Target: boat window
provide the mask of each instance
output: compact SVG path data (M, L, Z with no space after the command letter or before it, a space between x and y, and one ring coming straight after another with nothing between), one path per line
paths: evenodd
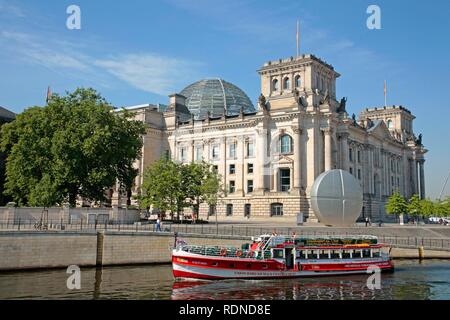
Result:
M230 268L234 268L235 266L235 264L234 263L230 263L229 266Z
M300 259L306 259L306 250L301 250L300 252L299 250L300 256L299 255Z
M380 252L377 248L377 250L373 250L373 257L380 257Z
M248 268L251 268L253 266L251 265L253 264L250 263L246 264L247 269Z
M284 256L283 253L284 250L280 249L274 249L273 252L273 258L274 258L277 259L275 258L283 259Z
M349 259L351 258L350 251L348 250L344 250L343 253L343 259Z
M212 266L217 267L218 266L218 262L214 262L213 261Z
M262 269L268 269L268 265L267 264L263 264L262 267Z
M313 249L311 258L314 258L319 259L320 253L320 251L318 250L314 250Z
M364 249L363 252L363 257L366 258L370 258L370 249Z
M320 250L319 259L327 259L329 258L328 251L322 250L321 252Z
M338 259L340 258L339 251L333 250L331 253L331 259Z
M354 250L353 254L353 258L361 258L362 256L362 251L360 250Z

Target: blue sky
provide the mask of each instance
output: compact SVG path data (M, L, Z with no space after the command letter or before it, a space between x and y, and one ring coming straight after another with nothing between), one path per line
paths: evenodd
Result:
M0 0L0 104L18 113L30 106L44 104L48 84L54 92L62 93L80 86L97 88L108 101L119 107L145 103L167 103L167 94L180 91L187 85L202 78L219 77L238 85L256 102L260 92L260 82L256 71L264 62L295 55L295 37L296 19L301 19L301 53L313 53L334 66L342 75L337 84L338 97L348 96L348 112L358 114L363 108L384 105L383 80L388 80L388 104L404 105L416 115L415 132L424 134L424 143L429 150L426 166L427 192L430 197L437 198L450 168L450 109L447 94L450 88L449 72L450 68L450 2L446 0L435 0L431 2L399 0L348 0L344 1L320 0L272 1L250 0L182 0L140 1L72 0L9 1ZM81 30L67 30L66 25L66 7L76 3L81 9ZM367 8L371 3L381 7L382 30L369 30L366 26ZM445 191L445 195L450 195L450 184Z

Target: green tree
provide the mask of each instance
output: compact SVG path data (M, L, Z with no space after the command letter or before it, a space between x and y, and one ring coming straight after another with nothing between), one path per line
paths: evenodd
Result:
M407 210L408 214L412 216L416 219L421 215L422 215L422 202L418 195L416 194L412 196L408 202L407 206Z
M421 201L421 211L423 215L423 216L428 218L433 216L435 213L436 207L434 202L429 199L424 199L422 200Z
M437 201L435 204L435 211L437 216L442 217L450 217L450 197L447 197L445 200L441 201Z
M385 207L388 214L392 214L399 215L400 217L400 222L402 222L403 218L403 214L407 212L408 206L407 202L399 192L395 192L388 200Z
M176 212L178 220L182 210L189 205L186 200L187 196L186 173L187 169L183 166L167 159L162 159L159 161L154 163L145 170L141 194L138 198L140 203L141 208L148 208L153 207L158 209L163 212L170 211L171 216L173 219L173 214Z
M188 190L188 195L189 201L193 208L193 217L194 221L198 219L200 205L205 202L211 205L214 205L218 202L213 200L218 197L221 187L221 178L213 168L213 166L204 162L199 163L192 163L186 166L186 178Z
M15 121L2 127L0 146L7 155L5 192L12 196L15 201L21 205L42 206L60 205L68 200L70 206L75 206L77 197L81 196L95 202L104 201L106 191L118 181L120 187L130 189L138 171L133 168L133 163L140 155L142 144L141 135L146 132L142 122L130 120L134 115L126 111L115 112L113 107L93 89L77 89L65 96L53 95L47 106L29 108L17 117Z

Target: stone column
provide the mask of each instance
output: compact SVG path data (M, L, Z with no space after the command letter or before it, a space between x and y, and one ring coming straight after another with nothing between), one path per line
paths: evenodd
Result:
M419 183L420 189L420 197L421 199L425 199L426 194L425 191L425 183L424 166L424 160L420 160L419 163L419 173L420 185Z
M269 170L266 167L267 156L266 155L266 133L264 129L257 129L256 144L256 160L254 164L254 176L257 177L255 184L255 193L264 193L265 188L265 182L266 170Z
M204 157L205 162L210 163L211 163L211 140L207 140L209 141L204 142L203 159Z
M196 160L196 153L195 155L196 151L195 142L194 140L191 141L190 152L190 156L188 160L190 161L188 162L195 162Z
M340 134L341 146L341 162L342 160L341 166L342 170L350 171L349 170L349 151L348 138L349 134L347 133L342 133Z
M244 154L245 142L243 137L242 136L237 138L236 145L236 160L235 164L236 166L235 171L236 169L235 177L236 175L236 193L240 196L244 196L245 183L244 182Z
M420 196L420 183L419 166L419 162L420 161L416 160L414 162L414 176L416 181L415 184L416 187L414 193Z
M274 192L278 192L279 190L279 168L277 167L273 169L273 190Z
M297 127L293 129L293 130L295 134L294 141L294 165L293 169L294 173L293 184L293 188L295 191L299 191L301 186L301 154L303 150L301 145L302 139L302 130Z
M325 159L324 160L325 166L324 170L327 171L331 170L333 168L332 159L332 141L331 136L332 132L331 128L325 128L327 129L322 129L324 136L325 143L324 144L324 155Z
M223 166L222 171L222 173L225 189L226 187L228 191L227 176L227 151L227 144L226 137L223 137L222 139L220 149L221 147L219 158Z

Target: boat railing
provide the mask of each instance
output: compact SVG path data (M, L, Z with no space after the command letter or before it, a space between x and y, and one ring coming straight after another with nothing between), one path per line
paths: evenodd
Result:
M256 255L254 251L250 250L243 250L235 247L223 246L201 246L189 245L179 246L179 249L186 252L207 256L227 257L242 258L249 258L264 259L270 258L270 251L268 255Z

